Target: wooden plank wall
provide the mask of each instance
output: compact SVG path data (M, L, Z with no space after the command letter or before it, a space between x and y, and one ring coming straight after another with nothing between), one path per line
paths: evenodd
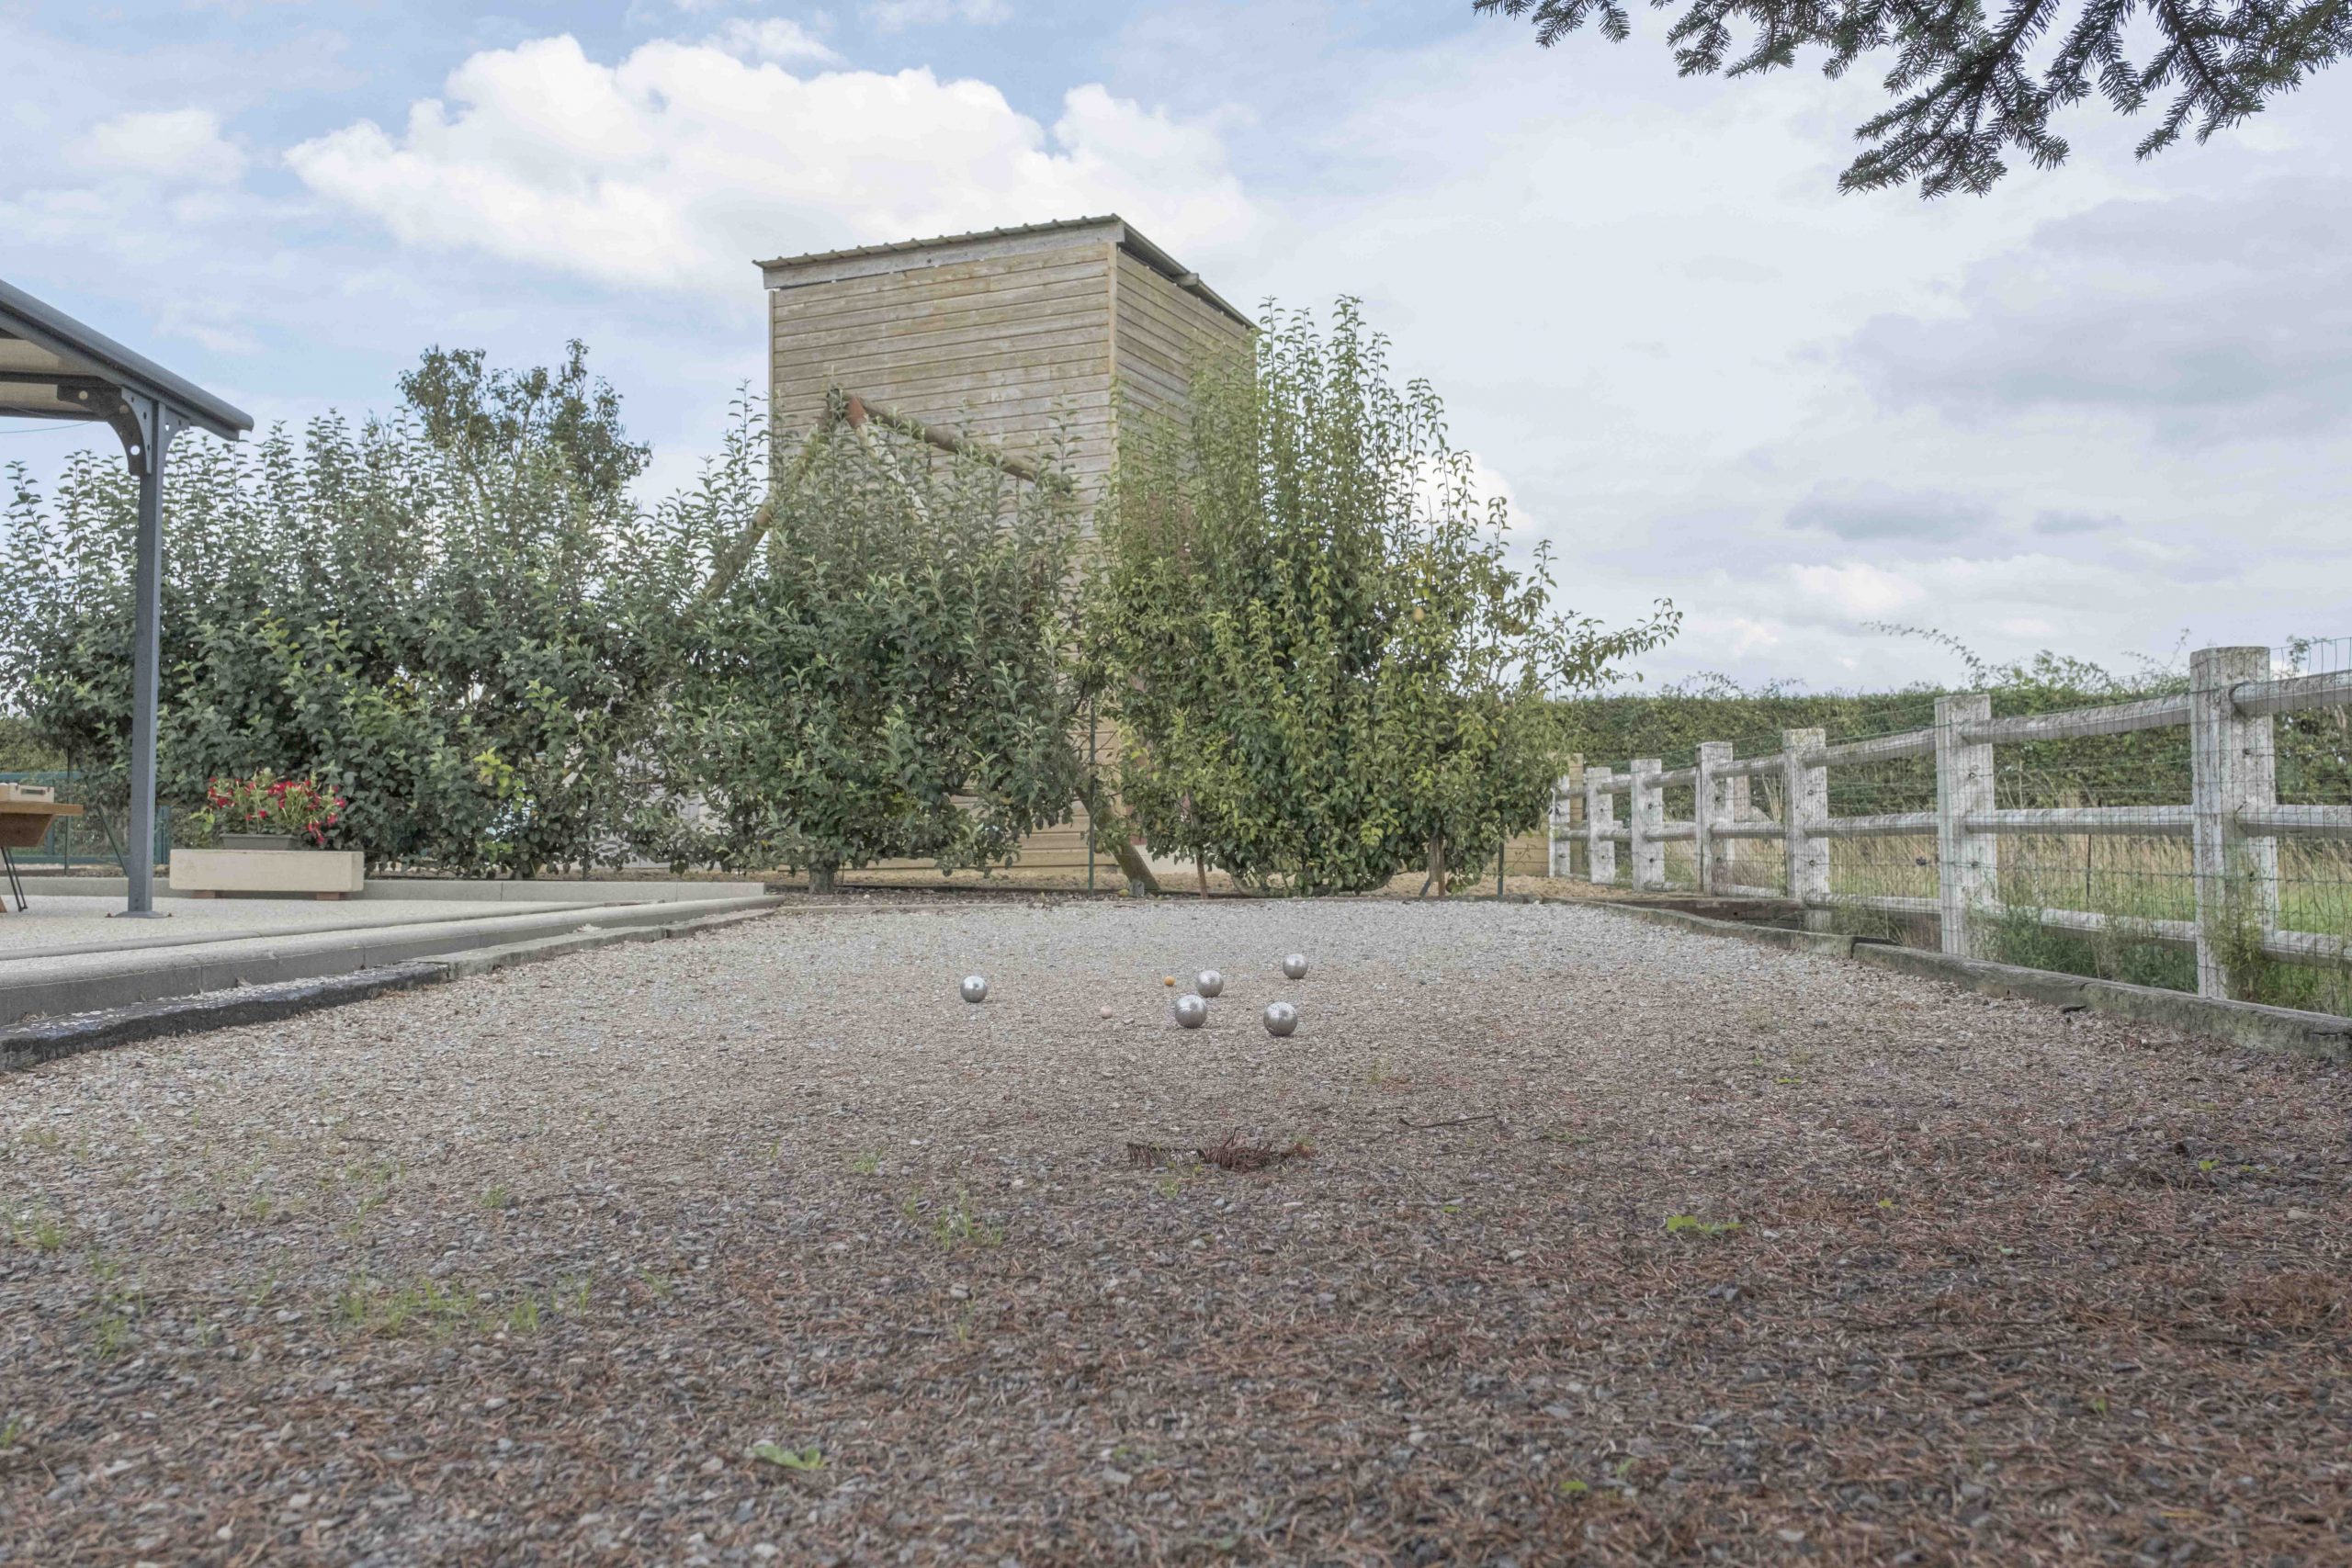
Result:
M1123 250L1116 255L1114 364L1121 405L1152 416L1182 420L1190 407L1192 378L1216 353L1245 349L1250 334L1238 321L1177 286L1175 282Z
M1113 439L1109 249L1099 237L1080 233L1070 245L771 289L772 416L780 430L797 434L811 427L836 385L903 413L957 431L1015 457L1046 455L1059 437L1084 491L1093 494L1111 468Z

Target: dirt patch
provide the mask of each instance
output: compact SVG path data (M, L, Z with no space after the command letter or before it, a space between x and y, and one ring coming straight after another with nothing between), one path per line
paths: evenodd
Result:
M2347 1083L2342 1073L1571 908L1341 900L1317 904L1009 906L761 921L686 942L624 947L270 1026L81 1056L0 1081L0 1562L2310 1562L2348 1560ZM1228 976L1205 1028L1177 1029L1160 979L1214 965ZM1271 1040L1256 1013L1277 997L1301 1006L1299 1034ZM1274 966L1295 948L1316 965L1296 984ZM972 971L992 981L985 1006L956 996Z

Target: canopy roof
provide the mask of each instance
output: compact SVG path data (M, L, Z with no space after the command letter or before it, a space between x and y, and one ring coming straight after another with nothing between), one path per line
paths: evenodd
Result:
M111 422L122 412L120 392L129 392L174 411L188 424L230 441L254 426L251 416L192 383L0 279L0 415Z

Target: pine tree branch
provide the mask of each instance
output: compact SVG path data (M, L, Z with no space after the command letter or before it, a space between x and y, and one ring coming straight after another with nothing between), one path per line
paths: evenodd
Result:
M1916 183L1922 197L1988 190L2007 171L2001 152L2013 147L2043 169L2064 164L2070 145L2050 129L2051 114L2089 96L2094 68L2099 92L2112 112L2129 117L2148 107L2158 88L2179 87L2137 150L2143 158L2171 145L2194 118L2199 142L2260 111L2267 102L2352 51L2352 0L2238 0L2225 8L2208 0L2145 0L2161 41L2144 67L2133 67L2123 39L2142 0L2070 0L2080 8L2060 31L2067 0L2016 0L1989 26L1982 0L1651 0L1656 9L1679 9L1666 35L1680 74L1737 77L1792 68L1803 49L1820 48L1824 74L1837 80L1865 54L1893 51L1883 85L1893 103L1856 130L1865 148L1839 177L1840 189L1856 192ZM1539 45L1549 48L1589 25L1614 42L1631 34L1626 12L1612 0L1473 0L1476 12L1532 18ZM2037 70L2030 56L2055 29L2059 46ZM1747 49L1735 51L1741 29L1751 30Z

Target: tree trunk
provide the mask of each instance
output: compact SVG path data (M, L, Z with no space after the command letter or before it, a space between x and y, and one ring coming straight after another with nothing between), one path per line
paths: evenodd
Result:
M1434 885L1436 897L1442 898L1445 895L1446 860L1444 840L1442 834L1431 837L1428 847L1427 872L1419 897L1429 897Z
M1099 806L1101 795L1094 781L1090 779L1081 786L1080 800L1096 825L1107 823L1111 830L1106 835L1098 830L1098 842L1107 837L1107 848L1126 880L1129 897L1158 896L1161 890L1147 859L1136 848L1116 813L1105 813Z
M839 866L832 863L811 863L808 869L809 890L814 894L829 895L836 891L836 879Z

